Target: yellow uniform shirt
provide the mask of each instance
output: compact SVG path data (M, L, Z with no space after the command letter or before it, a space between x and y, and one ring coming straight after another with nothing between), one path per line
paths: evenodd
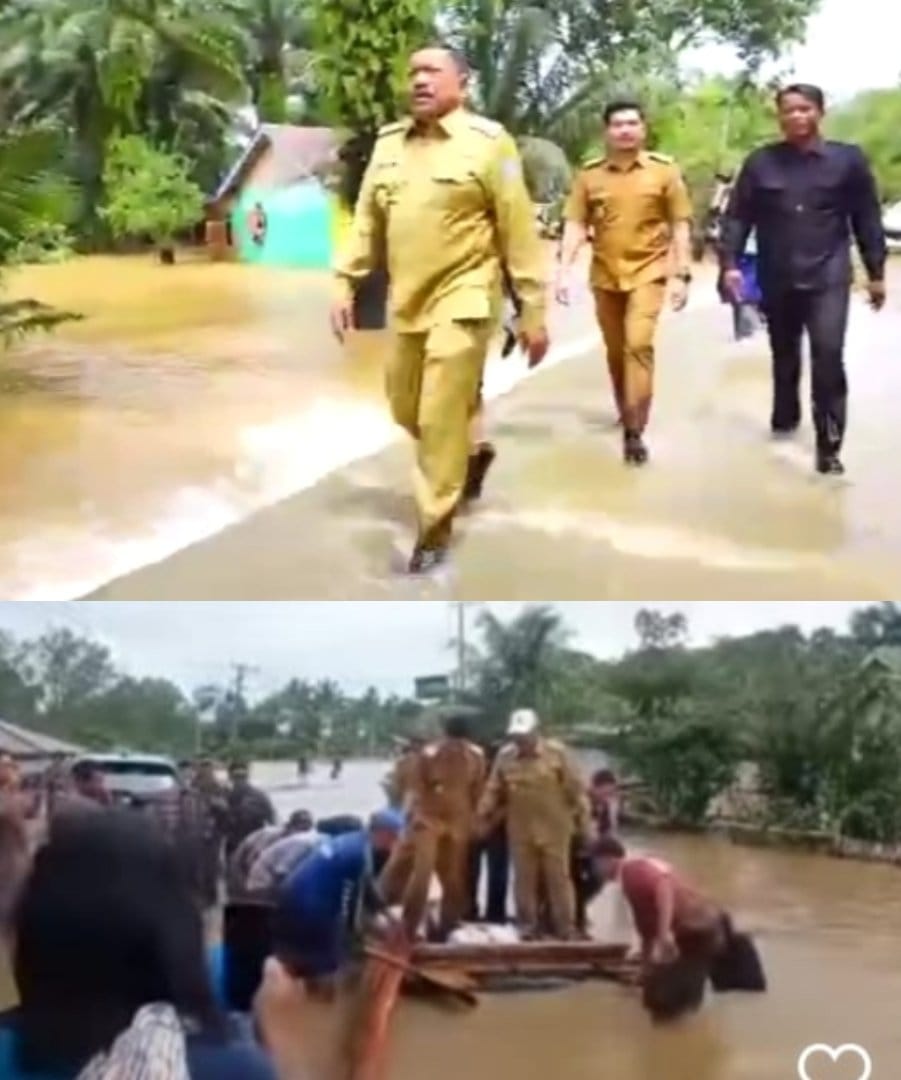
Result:
M566 219L586 226L590 232L592 248L591 285L599 289L627 291L670 275L669 257L674 223L691 220L692 206L679 168L671 158L651 152L643 152L625 169L607 158L592 159L576 174L566 208Z
M335 270L342 296L367 276L384 254L390 279L390 303L395 328L402 332L422 332L442 320L489 319L496 314L501 285L501 261L505 262L523 307L522 328L539 328L545 321L546 268L532 204L525 186L519 154L512 137L496 122L458 109L422 130L411 119L382 128L361 187L351 233L336 259Z

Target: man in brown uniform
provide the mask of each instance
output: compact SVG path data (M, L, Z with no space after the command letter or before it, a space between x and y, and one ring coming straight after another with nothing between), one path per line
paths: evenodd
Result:
M513 865L517 918L523 936L534 937L539 934L539 917L542 897L547 897L554 933L562 939L576 938L574 893L570 872L570 848L574 836L589 837L589 810L586 794L579 774L562 744L539 736L537 715L531 709L519 709L512 714L508 731L512 741L498 755L479 809L479 818L487 823L501 810L505 811Z
M395 849L380 878L379 887L386 902L391 904L402 898L405 928L411 939L415 937L425 914L432 874L437 873L442 890L441 913L441 933L446 936L460 923L468 903L468 872L470 851L475 834L476 812L485 782L485 755L469 738L469 726L465 715L453 713L444 721L444 736L423 748L415 758L408 828L405 837Z
M604 114L607 154L587 162L575 178L568 204L556 293L560 303L569 303L569 273L577 254L590 235L593 254L590 277L598 320L603 334L616 405L624 433L624 458L627 463L641 465L648 459L643 434L647 424L653 392L654 338L670 275L674 277L671 294L674 310L685 308L691 276L691 204L678 166L668 156L644 150L647 133L642 106L622 100L606 107Z
M420 49L411 59L411 118L382 128L362 184L350 235L335 264L338 295L332 310L332 328L341 341L353 325L353 292L386 254L391 287L390 304L397 338L387 372L387 392L394 420L418 442L415 487L419 535L408 567L411 573L426 573L445 561L454 515L462 499L470 456L470 422L476 409L486 355L495 326L504 263L523 306L520 338L533 366L541 361L549 345L545 325L545 262L515 142L500 124L463 109L469 78L467 63L449 48Z

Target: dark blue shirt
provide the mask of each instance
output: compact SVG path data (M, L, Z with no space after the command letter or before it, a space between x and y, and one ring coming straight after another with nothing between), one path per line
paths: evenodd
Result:
M852 231L870 280L883 280L887 255L880 203L873 174L861 148L850 144L822 141L803 150L783 141L757 149L747 158L736 181L722 225L721 258L724 269L735 269L751 230L756 230L758 253L758 277L763 293L793 289L820 289L851 284L852 276L850 245Z
M366 831L357 831L326 840L310 853L289 878L283 889L282 902L289 908L313 922L324 923L337 923L346 919L354 899L368 874L371 863L370 842Z

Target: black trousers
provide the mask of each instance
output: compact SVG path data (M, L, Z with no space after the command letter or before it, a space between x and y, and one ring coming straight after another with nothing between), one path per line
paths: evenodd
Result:
M490 834L485 841L472 846L470 858L469 881L470 895L467 916L468 921L481 921L478 899L483 856L487 872L487 893L484 921L491 924L504 924L507 920L507 903L510 875L510 863L509 848L505 826L501 825Z
M792 289L767 292L763 303L772 353L773 393L772 427L774 431L789 431L797 427L802 416L799 392L803 335L806 331L810 343L813 416L818 448L823 451L839 451L844 436L847 412L847 383L844 362L844 346L849 312L850 286L842 285L819 290Z

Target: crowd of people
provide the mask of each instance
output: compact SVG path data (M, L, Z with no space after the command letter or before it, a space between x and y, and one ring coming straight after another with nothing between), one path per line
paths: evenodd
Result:
M407 952L423 937L446 942L468 922L514 923L522 940L590 938L589 904L605 885L617 881L638 931L644 1004L656 1020L672 1019L700 1006L708 980L718 989L764 989L763 973L751 942L733 929L730 917L662 860L628 853L619 837L621 786L610 768L597 770L586 784L564 744L545 736L533 709L513 712L503 742L481 747L471 737L469 716L451 709L439 733L415 736L402 748L384 784L389 802L365 821L351 814L318 820L301 808L279 824L269 796L251 784L247 765L233 761L223 784L212 760L183 763L176 790L139 806L113 805L100 768L84 761L38 790L24 784L13 759L0 757L0 857L3 923L9 943L19 1004L0 1018L0 1076L23 1080L226 1080L299 1077L305 992L331 1000L361 955L357 945L373 936ZM431 887L437 877L441 899L433 904Z

